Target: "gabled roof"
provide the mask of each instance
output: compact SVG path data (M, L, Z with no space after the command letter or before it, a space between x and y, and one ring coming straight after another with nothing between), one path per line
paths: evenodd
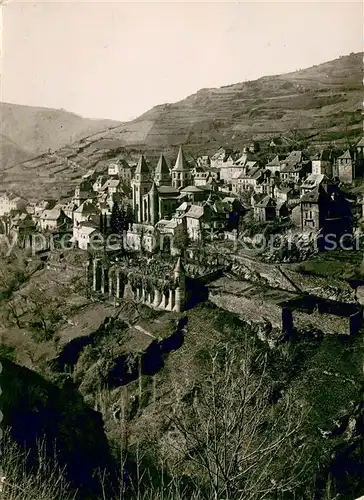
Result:
M212 156L212 160L215 160L220 158L223 157L223 161L225 161L231 156L235 156L233 149L231 148L220 147L216 153Z
M247 162L255 161L254 155L249 152L250 151L245 151L235 162L236 165L239 166L244 166L248 163Z
M363 136L356 145L356 147L364 147L364 136Z
M128 162L123 158L119 158L116 163L124 168L130 168L130 166Z
M351 154L349 150L346 150L342 155L337 158L340 159L352 159L352 158Z
M323 174L311 174L302 182L301 187L305 187L309 188L310 187L314 188L316 186L320 185L327 177Z
M95 169L91 169L87 171L82 177L84 179L86 179L93 176L95 173Z
M167 163L163 154L161 154L155 171L155 174L169 174L170 172Z
M89 213L87 214L94 213L99 213L99 209L91 202L87 200L81 204L75 211L75 213L80 213L84 214Z
M53 220L58 220L61 216L62 214L65 215L63 211L59 209L53 209L51 210L43 210L42 214L41 212L41 217L42 219Z
M150 173L149 170L148 166L144 157L142 154L137 165L136 169L135 174L141 174L145 173L148 174Z
M312 160L331 161L332 159L332 150L326 149L322 149L322 150L315 154L312 158Z
M234 203L236 201L240 201L237 198L233 197L224 197L222 200L223 203Z
M263 193L253 193L251 197L252 202L256 205L259 202L265 198L267 196Z
M157 190L160 194L175 194L175 195L179 194L179 190L171 186L159 186L158 185Z
M294 188L290 186L281 186L283 187L278 187L276 188L278 192L283 193L289 193L295 190L294 189Z
M274 199L268 195L267 195L259 202L254 206L261 208L274 207L276 206L276 203Z
M301 196L300 201L303 202L318 203L321 194L318 186L312 190Z
M190 193L199 193L203 192L203 190L196 186L192 185L188 186L184 187L186 188L181 189L181 192Z
M118 187L120 183L120 180L118 179L109 179L106 183L104 187L106 186L107 188L112 187Z
M288 173L299 172L302 168L303 167L302 165L298 163L297 164L289 163L291 164L287 164L281 168L281 173Z
M177 207L176 211L186 211L191 205L191 203L187 202L183 202L183 203Z
M183 146L180 146L176 162L173 168L173 171L188 171L191 169L190 168L187 161L186 161L182 147Z
M78 231L87 236L91 235L93 233L99 230L91 223L82 223L78 229Z
M280 167L280 160L278 155L276 155L271 161L267 163L266 167Z
M199 205L192 205L189 210L185 215L185 217L197 219L201 218L204 214L204 207Z
M242 173L240 174L239 179L251 179L255 180L259 178L263 171L262 167L258 166L254 167L247 172L246 174Z

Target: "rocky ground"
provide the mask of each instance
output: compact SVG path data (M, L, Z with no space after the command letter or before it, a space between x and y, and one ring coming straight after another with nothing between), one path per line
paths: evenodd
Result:
M279 315L273 307L282 299L297 293L294 289L283 291L269 287L267 264L257 265L254 283L235 276L235 280L222 278L210 285L211 300L183 314L155 311L145 306L122 300L117 303L96 299L85 288L82 256L69 254L63 264L56 254L2 302L2 313L10 298L24 312L19 314L17 326L14 316L4 315L1 321L1 355L36 372L52 386L63 387L65 382L71 384L73 397L81 398L82 404L101 415L99 440L107 439L111 455L127 446L131 450L142 449L146 461L150 460L156 465L174 460L176 436L168 424L177 400L187 398L194 386L208 375L212 352L224 346L241 349L248 340L269 359L269 375L279 391L292 391L311 408L311 417L307 423L308 435L319 448L320 459L327 465L345 449L355 461L360 419L360 395L362 372L363 337L341 339L336 336L325 337L319 332L298 332L298 337L287 343L279 336ZM25 307L32 305L25 298L33 299L41 311L34 326L34 314ZM50 335L40 335L43 317ZM286 279L289 284L295 277L293 270ZM266 278L259 286L259 270ZM49 315L49 307L58 313L54 316ZM303 288L306 277L298 283ZM51 397L49 404L55 405ZM65 266L60 272L59 265Z

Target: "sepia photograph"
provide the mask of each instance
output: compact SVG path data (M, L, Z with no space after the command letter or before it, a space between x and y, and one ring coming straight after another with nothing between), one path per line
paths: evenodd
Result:
M364 2L360 1L273 0L209 1L2 0L0 10L0 500L364 500Z

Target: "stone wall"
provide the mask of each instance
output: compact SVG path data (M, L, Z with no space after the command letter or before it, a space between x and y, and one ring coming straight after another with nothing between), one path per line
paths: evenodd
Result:
M278 288L289 291L297 291L297 289L292 282L281 270L278 265L269 264L245 257L236 256L232 256L232 271L240 277L240 278L245 279L259 283L264 283L274 288Z
M109 267L98 259L94 259L92 266L92 288L94 292L98 292L111 298L117 299L126 298L143 303L151 307L168 311L183 312L185 305L185 279L184 275L179 276L175 275L173 280L169 283L156 279L141 276L135 273L130 272L126 274L122 268L114 267Z
M349 317L345 317L322 313L315 311L312 313L296 310L292 312L293 324L294 328L310 331L319 329L325 334L346 334L348 335L356 333L358 322L357 324L358 315L354 315Z

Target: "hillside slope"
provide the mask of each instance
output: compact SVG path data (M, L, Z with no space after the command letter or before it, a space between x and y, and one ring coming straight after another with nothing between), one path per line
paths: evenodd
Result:
M1 132L0 137L0 169L2 169L36 155L49 149L55 150L69 143L75 142L81 138L112 126L118 125L118 123L110 120L95 120L84 118L72 113L63 110L19 105L7 103L0 103Z
M28 162L19 164L10 168L0 176L0 181L6 189L12 189L31 199L47 196L66 196L71 193L82 174L89 168L105 168L108 160L120 154L133 159L143 150L153 162L162 150L170 161L174 159L179 145L183 144L186 150L193 155L214 153L221 145L226 144L241 149L248 140L267 138L296 131L309 139L313 144L322 145L334 142L338 146L345 146L348 141L356 142L362 134L362 97L363 53L357 53L306 69L284 75L268 76L254 81L239 83L216 89L203 89L181 101L173 104L164 104L155 107L133 121L96 133L62 148L54 154L44 154Z
M113 145L143 145L149 149L187 144L196 151L212 152L222 143L228 143L239 147L243 141L284 133L296 128L309 135L319 134L318 140L325 142L348 135L359 135L361 129L363 54L357 53L306 69L282 75L264 77L254 81L239 83L215 89L203 89L179 102L157 106L133 121L122 125L103 135L103 139L112 139L116 141Z

